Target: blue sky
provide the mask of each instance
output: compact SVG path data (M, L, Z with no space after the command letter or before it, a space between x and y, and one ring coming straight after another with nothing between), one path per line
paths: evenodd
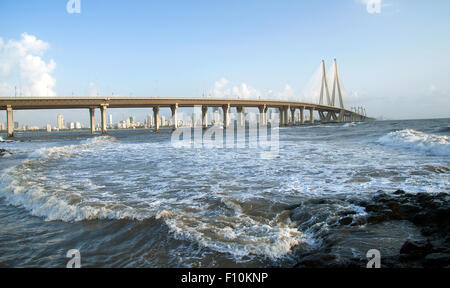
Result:
M22 34L26 33L49 45L37 54L46 63L54 62L55 67L46 71L55 82L50 88L57 96L90 95L95 90L101 95L189 97L199 96L205 91L215 94L222 79L230 91L262 97L300 97L323 58L329 67L333 58L337 58L341 76L347 92L346 106L364 104L370 115L401 119L450 117L450 1L386 0L381 3L381 13L369 13L363 0L298 1L127 1L81 0L81 13L69 14L66 10L66 0L33 1L25 0L0 0L0 36L4 45L9 41L21 41ZM0 81L9 85L3 94L12 93L11 87L27 84L21 73L13 69L1 76ZM24 112L18 112L16 119L23 121L37 121L35 116L30 120Z

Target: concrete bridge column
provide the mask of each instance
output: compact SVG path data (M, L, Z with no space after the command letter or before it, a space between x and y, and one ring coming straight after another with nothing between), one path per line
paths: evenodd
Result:
M284 107L279 107L279 112L280 126L284 126Z
M265 106L264 113L264 122L266 126L268 122L267 113L269 107Z
M95 108L91 108L93 107L89 108L90 116L90 122L91 134L95 134Z
M101 124L102 134L106 134L107 130L106 125L107 124L106 121L106 115L107 105L101 105L101 109L100 107L101 113Z
M300 122L303 126L305 120L305 116L304 118L305 114L304 116L305 107L300 107Z
M309 108L310 114L310 118L311 124L314 124L314 108Z
M176 105L171 105L172 118L173 124L173 128L175 131L178 127L178 125L177 114L178 104L174 104Z
M289 111L288 113L289 107L284 107L284 126L288 126L289 124Z
M267 111L266 109L266 105L263 105L258 107L259 111L259 118L260 116L259 122L261 126L266 126L267 124L266 122L265 111Z
M160 107L158 106L154 106L156 107L153 107L154 118L154 122L155 132L158 132L159 130L159 123L160 125L159 117L159 113Z
M203 129L207 129L208 127L208 116L207 114L208 110L208 106L202 106L202 125Z
M230 104L226 104L228 105L224 105L222 106L223 112L223 127L224 129L228 128L229 124L229 116Z
M8 137L13 137L14 135L14 128L13 115L13 111L12 106L8 105L6 111L7 109L7 129Z
M291 107L290 109L291 113L291 126L295 126L295 113L296 109L295 107Z
M243 107L241 106L237 106L239 107L236 107L238 119L237 120L237 126L239 127L243 127Z
M341 123L345 121L345 112L342 108L339 113L338 119L338 123L339 122Z

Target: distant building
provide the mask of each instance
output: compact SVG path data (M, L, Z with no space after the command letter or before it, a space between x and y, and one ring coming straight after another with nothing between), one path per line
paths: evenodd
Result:
M14 122L14 129L18 129L19 127L19 122Z
M65 128L64 123L64 118L62 114L58 114L57 117L57 127L60 131L61 130Z
M153 119L152 115L148 115L146 119L146 123L147 127L153 127Z
M73 129L75 129L75 123L74 122L70 122L69 128L72 130Z
M50 124L47 124L46 126L46 130L47 132L51 132L52 130L52 128Z
M113 125L113 121L112 114L109 114L109 123L112 128Z
M214 120L215 124L220 123L220 113L219 109L218 109L214 111Z
M0 123L0 130L7 130L5 128L5 124L4 123Z
M82 127L80 122L76 122L75 124L75 128L77 129L81 129Z

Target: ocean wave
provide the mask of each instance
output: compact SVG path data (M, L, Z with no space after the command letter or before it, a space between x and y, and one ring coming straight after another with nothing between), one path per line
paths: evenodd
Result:
M68 145L62 146L44 147L36 150L30 153L30 158L44 158L49 157L56 158L65 156L66 157L76 153L84 151L92 146L103 145L117 141L114 137L108 136L99 136L81 141L79 144Z
M414 150L425 153L437 156L450 156L450 142L448 136L441 136L429 134L411 129L404 129L406 130L395 131L383 136L378 139L377 143L384 145Z
M257 255L267 257L273 259L279 259L285 256L291 252L292 248L308 241L308 236L297 229L297 223L289 219L289 211L282 211L272 219L267 219L263 222L248 215L244 214L240 214L236 217L232 216L228 217L222 215L216 219L211 223L202 215L163 210L156 217L156 219L163 219L176 239L184 239L196 242L203 246L221 253L225 253L233 255L238 262L248 257L252 257Z

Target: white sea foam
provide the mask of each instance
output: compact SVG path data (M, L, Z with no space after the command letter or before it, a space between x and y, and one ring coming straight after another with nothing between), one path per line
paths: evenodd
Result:
M231 253L238 261L244 257L260 255L275 259L281 258L289 253L293 247L309 241L304 233L298 231L296 223L291 221L287 213L283 212L270 220L263 222L247 215L241 214L237 217L226 217L222 216L210 223L207 217L164 210L157 215L157 219L163 219L177 239L186 239L196 241L201 245L222 253Z
M392 132L386 135L379 138L377 142L384 145L392 146L402 148L410 149L429 154L439 156L450 156L450 145L449 138L446 136L433 135L410 129L403 130Z

